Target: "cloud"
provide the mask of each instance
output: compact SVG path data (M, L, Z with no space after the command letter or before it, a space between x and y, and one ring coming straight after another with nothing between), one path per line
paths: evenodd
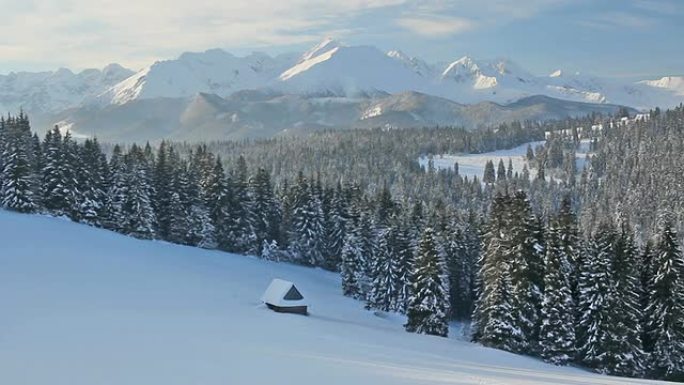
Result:
M426 37L441 37L459 34L473 29L477 25L474 21L469 19L458 17L438 17L431 16L427 17L406 17L397 19L396 24L410 31Z
M0 0L4 21L0 25L0 41L4 62L25 63L39 62L80 68L101 66L112 60L136 68L149 64L151 60L176 56L184 51L195 51L218 47L233 49L296 45L310 43L332 33L342 34L351 29L341 23L361 13L399 5L407 0L292 0L284 1L262 0L205 0L198 2L183 0L36 0L30 1Z
M616 28L639 29L646 29L654 26L657 22L657 20L648 16L640 14L635 14L624 12L610 12L594 16L587 19L580 20L580 24L589 27L597 29L612 29Z

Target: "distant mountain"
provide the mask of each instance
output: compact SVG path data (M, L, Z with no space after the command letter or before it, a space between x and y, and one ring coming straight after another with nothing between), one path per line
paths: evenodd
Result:
M189 97L199 92L208 92L223 95L228 95L239 90L263 87L291 65L293 61L292 55L284 55L274 58L262 53L254 53L245 57L237 57L218 48L201 53L185 53L177 59L157 62L112 87L97 98L100 103L111 104L123 104L136 99L148 99L160 97Z
M678 96L684 96L684 76L667 76L660 79L654 80L650 80L639 82L642 84L651 87L667 90Z
M76 74L67 69L62 69L52 72L22 72L0 75L0 113L15 112L21 108L35 114L50 112L56 112L79 105L93 98L131 76L134 72L115 64L111 64L101 69L88 69Z
M123 133L133 137L157 139L167 134L186 139L262 137L282 132L305 131L318 127L407 126L438 124L456 124L474 127L514 119L540 120L579 114L573 111L610 111L618 104L642 109L677 105L684 100L684 78L669 76L660 79L635 82L601 78L558 70L549 75L535 76L509 59L481 60L466 56L448 63L431 64L397 50L385 52L371 46L348 46L332 39L326 39L302 54L286 54L273 57L262 53L239 57L219 49L196 53L185 53L176 59L157 62L135 73L114 64L99 70L87 70L77 74L65 69L42 73L20 73L0 76L0 111L15 111L22 108L45 127L57 123L85 134L97 132L108 137L129 140ZM535 106L524 106L516 102L526 103L535 99ZM575 105L569 102L591 103L591 105ZM210 122L202 111L209 111Z
M469 105L460 104L447 99L416 92L378 95L372 98L357 98L322 96L316 97L267 91L241 91L224 98L214 94L200 93L191 98L158 98L133 100L127 103L101 106L91 105L69 110L48 119L71 129L76 137L96 135L102 140L121 142L156 140L163 138L188 141L203 141L271 137L279 135L300 134L328 128L346 129L353 128L407 128L440 125L462 126L469 128L494 125L515 120L523 121L528 120L537 121L587 115L593 112L605 114L615 113L619 107L614 105L573 102L542 96L528 97L507 105L485 102Z
M550 76L535 76L510 60L503 58L487 61L466 56L447 64L431 64L397 50L385 52L371 46L348 46L332 39L326 39L300 55L291 54L272 57L262 53L255 53L245 57L238 57L219 49L198 53L185 53L177 59L157 62L112 87L97 98L98 103L121 104L137 99L147 99L159 97L189 97L199 92L212 93L226 97L235 92L250 89L267 89L283 93L314 96L374 97L381 94L415 91L442 97L461 103L475 103L483 101L510 103L521 98L538 95L583 102L627 105L639 108L665 107L679 104L684 98L669 86L660 84L666 80L633 82L599 78L576 73L569 74L561 70L556 71Z

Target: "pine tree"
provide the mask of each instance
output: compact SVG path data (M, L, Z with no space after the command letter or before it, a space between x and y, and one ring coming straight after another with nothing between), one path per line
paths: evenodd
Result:
M568 263L569 257L563 244L563 235L558 219L551 222L547 235L547 242L545 260L544 290L541 315L542 321L540 332L540 338L541 356L547 361L557 365L565 365L574 358L575 348L575 337L574 322L575 310L570 283L569 271L565 267Z
M292 211L290 241L290 252L297 261L304 264L315 266L322 266L323 262L323 256L322 251L324 244L324 220L321 208L321 202L314 196L312 196L307 179L300 174L297 184L294 191L294 203Z
M252 197L252 210L251 225L253 229L256 243L254 247L261 246L265 242L269 245L272 241L280 239L279 230L281 215L280 210L271 185L270 176L265 169L260 168L254 177L250 181L250 193Z
M363 245L359 235L356 231L351 231L346 234L342 249L340 270L343 295L358 299L364 299L364 281L366 280L364 267L366 254L364 254Z
M600 372L607 372L607 358L606 353L610 348L611 341L617 336L611 335L611 325L613 321L610 307L614 302L616 295L611 263L614 257L614 244L616 236L612 224L604 223L594 235L588 244L587 257L582 260L578 285L580 296L578 307L580 318L577 333L579 359L589 367L593 368Z
M641 288L639 277L637 249L627 223L623 223L620 230L616 235L616 241L614 245L614 257L612 266L616 296L610 309L612 321L610 325L612 334L617 337L611 343L610 350L606 352L607 360L606 370L611 374L641 377L644 372L644 354L643 350L641 324L642 315L639 306Z
M398 311L405 313L407 308L412 289L411 284L413 281L412 275L414 270L414 255L411 238L412 234L408 224L403 221L399 221L394 228L397 233L393 236L393 240L389 245L391 249L391 253L397 261L398 272L397 277L399 289L398 288L396 303L397 301Z
M445 265L439 254L435 240L434 230L428 227L424 231L421 239L412 277L412 294L408 301L406 331L441 336L448 336L449 291Z
M106 217L104 224L106 228L119 232L125 232L125 217L124 206L128 192L128 186L126 181L128 173L127 167L120 146L116 145L113 149L109 164L109 177L107 193L106 208Z
M346 234L348 221L347 204L342 192L341 184L338 182L337 188L332 195L329 212L325 219L326 220L325 229L325 249L327 253L324 267L329 270L335 271L339 271L341 262L342 250Z
M0 171L0 202L3 207L20 212L34 212L37 208L33 194L35 190L34 184L35 180L31 163L33 149L28 121L21 115L17 118L8 120L2 129L4 142L1 149L2 167Z
M485 165L483 179L482 178L483 183L490 184L494 183L496 180L496 174L494 168L493 162L490 160L491 161L487 161Z
M508 251L510 264L510 275L512 287L511 306L517 323L516 328L520 330L521 336L520 340L514 339L511 343L514 352L528 353L537 351L537 336L539 335L540 317L543 287L543 242L541 238L541 228L531 209L530 204L525 193L520 191L515 194L508 211L510 217L509 221L511 240Z
M398 257L393 251L396 240L397 232L394 228L382 228L377 234L371 267L372 272L371 274L372 278L371 289L367 301L367 308L372 308L384 311L397 311L400 307L398 301L401 288L399 278L400 271Z
M129 235L144 239L150 239L155 237L156 218L151 201L153 194L153 190L148 171L147 161L143 151L134 144L125 158L126 164L125 187L125 193L122 210L123 214L123 232Z
M230 203L232 192L229 184L226 180L225 173L220 158L217 158L209 175L207 182L207 191L205 199L209 214L210 219L214 228L216 244L219 249L224 250L231 250L232 246L230 236Z
M508 227L508 219L505 211L510 202L510 196L498 194L492 201L489 218L482 237L482 250L478 262L478 271L476 281L476 289L477 299L472 318L473 340L485 343L498 348L497 341L500 339L489 334L494 330L491 325L507 325L508 321L496 318L499 315L508 313L499 311L500 307L511 310L510 295L511 284L506 251L510 244L510 235L505 232ZM507 287L503 289L499 287L503 285ZM485 328L490 325L486 333ZM505 330L510 330L508 325Z
M251 226L252 211L251 210L251 201L248 190L248 175L246 163L244 157L240 156L231 177L228 182L230 186L230 198L228 210L228 231L226 243L229 246L228 251L240 253L255 252L256 243L256 237Z
M659 231L653 250L653 260L654 274L649 281L649 304L645 312L648 316L646 326L649 345L646 347L651 356L652 373L659 378L680 378L684 373L684 256L678 242L676 233L669 224L665 222Z
M71 219L75 221L81 221L80 208L82 197L79 184L78 175L78 170L81 163L78 154L79 150L78 145L72 137L69 131L63 137L61 147L60 162L58 166L62 179L58 190L61 189L60 195L62 200L60 203L61 207L60 210L62 215L66 215ZM86 206L85 210L90 210Z

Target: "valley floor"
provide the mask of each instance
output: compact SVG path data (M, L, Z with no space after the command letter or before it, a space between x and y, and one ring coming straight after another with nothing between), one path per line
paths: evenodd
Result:
M338 275L329 272L223 253L135 239L55 218L0 212L0 383L10 385L125 385L254 384L395 384L567 384L641 384L653 382L596 375L579 369L547 365L541 361L482 347L454 337L448 339L405 333L401 316L380 317L363 309L363 303L342 296ZM271 279L277 277L294 281L311 304L309 317L274 313L258 302Z

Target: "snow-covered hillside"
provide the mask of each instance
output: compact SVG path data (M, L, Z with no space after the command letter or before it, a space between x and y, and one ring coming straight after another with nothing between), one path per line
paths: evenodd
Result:
M532 359L478 346L459 339L454 328L450 339L405 333L401 316L378 316L364 309L361 303L341 296L338 276L328 272L211 251L135 239L59 219L0 212L0 384L28 385L213 384L421 384L600 384L607 385L651 383L644 380L630 380L592 374L579 369L555 367ZM293 280L310 303L310 317L273 313L257 301L271 279L277 277Z
M35 113L46 112L57 112L76 106L112 87L133 74L133 71L124 68L117 64L111 64L101 69L90 69L77 73L63 68L53 72L40 72L36 73L26 72L11 73L7 75L0 75L0 113L13 112L21 109Z

